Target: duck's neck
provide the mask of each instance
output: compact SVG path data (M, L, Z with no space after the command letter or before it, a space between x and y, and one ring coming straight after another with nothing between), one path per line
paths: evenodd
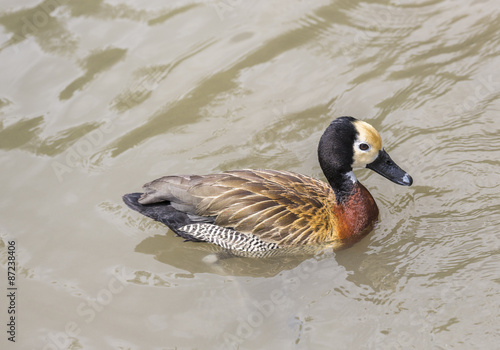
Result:
M337 201L341 204L346 203L358 182L352 171L352 163L354 154L352 146L356 135L356 133L353 127L345 129L337 125L333 127L334 121L325 131L320 140L318 148L318 154L319 162L324 174L335 193Z
M327 180L334 191L337 201L341 204L345 204L353 192L355 187L358 182L352 170L351 166L340 166L341 163L346 164L347 162L340 160L331 153L323 151L320 147L319 154L319 163Z
M353 193L356 186L357 186L358 182L354 174L351 169L351 171L344 173L335 174L334 176L329 176L325 174L330 185L334 191L336 198L337 202L341 204L345 204Z

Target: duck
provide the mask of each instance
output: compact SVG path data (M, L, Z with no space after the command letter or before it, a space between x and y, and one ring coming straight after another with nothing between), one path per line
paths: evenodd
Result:
M353 169L368 168L399 185L412 186L413 178L395 163L383 147L381 137L377 130L366 122L347 115L333 120L321 136L318 146L318 160L327 182L294 172L281 170L233 170L207 175L173 175L165 176L145 184L142 192L125 194L122 199L128 207L152 219L162 223L187 241L211 243L231 251L250 252L264 252L284 248L329 244L333 242L351 241L370 231L378 220L379 210L373 196L356 178Z

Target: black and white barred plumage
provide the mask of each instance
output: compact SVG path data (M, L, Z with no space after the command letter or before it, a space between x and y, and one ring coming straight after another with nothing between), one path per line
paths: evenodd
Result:
M279 248L279 246L275 243L266 242L251 234L244 234L229 228L227 228L207 223L200 223L196 224L188 224L177 229L198 240L215 244L227 249L250 252L260 252Z

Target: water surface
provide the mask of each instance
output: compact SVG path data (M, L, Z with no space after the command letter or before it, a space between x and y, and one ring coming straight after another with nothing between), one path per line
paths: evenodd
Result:
M499 305L500 200L500 73L500 8L494 0L442 1L225 1L131 1L3 0L0 9L0 161L2 166L0 208L1 286L7 285L7 242L15 239L18 250L17 349L495 349L500 342ZM376 199L381 212L378 227L350 249L307 256L263 259L229 258L210 264L215 248L206 244L185 243L163 226L132 212L120 201L123 193L138 191L143 183L167 174L196 173L201 174L241 168L267 168L294 171L324 179L315 155L320 135L333 118L347 114L370 122L380 131L389 154L415 178L413 187L399 187L367 169L355 173ZM13 349L3 330L0 342ZM3 306L0 317L4 325L9 317Z

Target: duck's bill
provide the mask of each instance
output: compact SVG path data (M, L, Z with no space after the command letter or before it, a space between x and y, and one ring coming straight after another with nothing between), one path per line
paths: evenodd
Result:
M382 149L377 157L375 161L365 166L374 171L395 183L406 186L411 186L413 182L412 177L408 173L403 170L394 162L386 151Z

